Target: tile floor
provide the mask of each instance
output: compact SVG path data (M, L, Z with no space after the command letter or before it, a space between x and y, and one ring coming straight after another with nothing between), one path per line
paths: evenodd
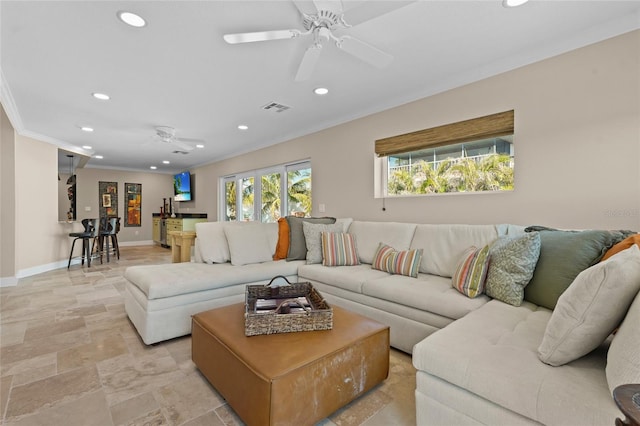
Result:
M78 265L22 279L16 287L0 288L0 424L4 426L51 426L178 425L193 426L238 425L242 423L225 401L197 370L191 360L189 336L149 346L144 345L126 316L122 296L125 281L122 276L126 266L170 262L170 251L159 247L144 246L140 247L121 247L121 259L102 264L94 262L90 268ZM390 360L390 376L386 381L321 422L321 426L338 425L415 425L415 372L408 354L392 350Z

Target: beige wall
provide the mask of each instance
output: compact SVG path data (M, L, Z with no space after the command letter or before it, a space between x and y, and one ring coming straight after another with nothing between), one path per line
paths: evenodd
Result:
M162 198L168 198L173 195L173 183L172 176L163 174L88 168L76 169L77 181L77 220L80 221L85 218L99 218L99 181L109 181L118 183L118 215L121 219L121 227L118 239L122 243L142 242L150 242L152 238L152 213L159 213L163 202ZM142 185L142 227L128 227L124 226L126 215L125 183L137 183ZM90 210L86 210L87 206Z
M78 169L76 173L78 178L78 222L68 223L58 221L60 197L57 164L57 146L16 134L2 108L0 140L0 238L0 285L15 285L15 278L66 266L72 241L68 234L82 229L80 220L87 217L98 217L98 181L117 181L120 198L118 214L124 219L125 212L124 195L124 182L142 184L142 227L122 227L118 238L123 244L152 241L152 212L159 212L163 197L169 197L173 191L171 175L96 169ZM80 254L80 245L76 244L74 256ZM68 201L65 196L63 200L65 211L68 207ZM66 183L67 175L61 176ZM90 212L85 211L85 207L90 207Z
M57 206L57 146L35 140L21 135L16 135L15 151L16 155L16 168L15 172L16 184L16 217L15 221L16 237L16 258L18 271L37 266L49 264L60 259L61 245L60 235L65 230L58 225Z
M363 220L379 220L427 223L498 223L533 224L569 228L640 229L640 30L612 39L481 81L284 143L197 169L198 189L196 208L208 212L211 218L217 217L217 183L220 176L306 158L312 160L314 215L320 202L326 205L326 214ZM503 111L515 109L515 190L511 192L484 194L456 194L386 199L386 211L382 211L383 201L374 197L374 140L386 137Z
M5 112L4 108L0 105L0 243L0 286L6 281L10 284L14 284L16 272L15 240L16 234L14 223L16 214L15 207L15 143L14 130Z

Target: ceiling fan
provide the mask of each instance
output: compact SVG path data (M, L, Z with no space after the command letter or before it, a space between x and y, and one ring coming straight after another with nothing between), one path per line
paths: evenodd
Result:
M195 141L197 140L178 138L176 136L176 132L173 127L165 126L160 126L155 128L156 132L155 139L159 140L172 145L181 151L186 152L192 151L194 148L193 146L187 143L187 141Z
M313 35L313 42L305 51L295 77L295 81L303 81L310 78L320 55L324 42L333 41L338 48L378 68L383 68L391 63L393 56L359 39L346 35L339 37L335 36L333 31L339 29L346 29L390 12L415 1L350 1L349 4L358 3L356 7L345 10L342 0L292 0L303 17L302 24L305 30L291 29L229 34L224 34L224 39L227 43L232 44L295 38L308 35Z

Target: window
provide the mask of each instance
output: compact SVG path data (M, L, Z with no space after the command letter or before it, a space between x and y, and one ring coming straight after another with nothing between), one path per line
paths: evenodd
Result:
M513 110L493 115L451 124L376 141L376 152L380 158L381 166L382 185L377 192L378 196L394 196L445 193L512 190L514 185Z
M311 166L309 161L281 165L255 171L223 177L221 181L221 194L224 198L220 204L223 211L220 216L225 221L250 221L275 222L284 215L294 215L302 217L310 216L312 208L311 195ZM236 213L240 211L240 216Z

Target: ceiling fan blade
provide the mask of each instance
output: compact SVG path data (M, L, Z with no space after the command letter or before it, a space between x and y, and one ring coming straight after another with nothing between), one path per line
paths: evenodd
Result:
M393 56L385 52L358 39L348 36L343 36L338 44L338 47L364 61L379 68L382 68L390 64L393 60Z
M412 3L414 3L418 0L398 1L375 1L371 0L367 1L361 0L363 1L353 1L345 2L345 6L347 6L343 14L344 20L349 26L354 26L391 12Z
M192 146L187 144L180 141L176 139L172 139L167 141L170 144L183 151L191 151L195 148Z
M295 81L303 81L309 79L314 70L322 49L322 45L318 43L315 43L308 48L307 48L304 54L296 75Z
M313 0L314 5L318 11L323 10L330 11L338 15L342 14L343 8L343 0Z
M317 13L317 9L313 1L311 0L293 0L293 2L299 11L302 15L313 15Z
M223 37L226 42L230 44L234 44L243 43L264 41L295 38L301 34L300 30L291 29L286 30L281 30L267 31L243 33L231 34L225 34Z

